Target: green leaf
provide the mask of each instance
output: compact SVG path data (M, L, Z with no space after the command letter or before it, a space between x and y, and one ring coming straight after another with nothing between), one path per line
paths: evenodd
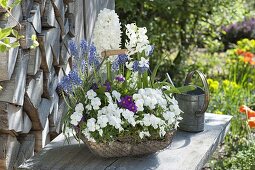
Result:
M1 40L0 42L0 52L6 52L8 50L6 46L2 44L1 45Z
M8 3L7 5L8 1L9 0L0 0L0 5L7 10L8 9L8 5L7 7Z
M19 36L19 34L17 30L13 29L12 28L12 33L17 39Z
M154 84L156 75L159 67L161 63L161 60L160 63L159 61L153 70L151 77L151 81L153 87Z
M12 28L4 28L6 29L1 29L0 32L0 40L1 40L7 37L11 34L12 30Z
M17 41L15 41L15 42L11 44L11 48L15 48L20 46L20 43Z

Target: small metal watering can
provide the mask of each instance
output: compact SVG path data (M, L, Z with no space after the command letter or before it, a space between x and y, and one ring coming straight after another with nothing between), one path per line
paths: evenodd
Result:
M184 85L187 85L191 83L191 80L195 72L196 73L200 76L204 87L203 88L196 86L196 89L188 92L186 93L176 94L175 97L178 102L180 109L184 112L182 117L183 117L179 125L179 129L186 131L193 132L199 132L204 130L204 114L208 107L209 101L209 90L208 86L207 81L204 74L201 72L196 70L191 72L187 74Z

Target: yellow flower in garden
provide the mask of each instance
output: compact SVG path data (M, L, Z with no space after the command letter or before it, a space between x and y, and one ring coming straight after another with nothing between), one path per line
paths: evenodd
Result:
M229 86L230 85L230 81L228 80L224 80L223 82L223 86Z
M211 91L217 91L219 87L219 83L216 79L215 81L212 79L207 79L208 84Z

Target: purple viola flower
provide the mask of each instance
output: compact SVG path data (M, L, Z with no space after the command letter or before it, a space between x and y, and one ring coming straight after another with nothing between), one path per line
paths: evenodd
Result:
M77 60L79 58L79 54L78 49L75 42L71 40L70 42L69 40L68 46L70 50L71 55Z
M88 44L86 40L81 40L80 46L81 50L82 57L83 56L87 53Z
M125 81L125 78L121 75L119 75L115 77L115 80L121 83Z
M106 88L106 92L110 92L111 90L111 86L110 82L106 81L104 85Z
M117 103L120 104L118 105L129 110L135 113L136 111L137 113L137 107L134 102L132 96L123 96L125 97L121 97L121 101Z
M95 83L93 83L91 87L91 90L92 88L95 92L98 88L99 89L97 84Z

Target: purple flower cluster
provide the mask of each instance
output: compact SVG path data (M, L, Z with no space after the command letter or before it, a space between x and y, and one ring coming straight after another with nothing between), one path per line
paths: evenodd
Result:
M70 50L71 55L76 59L80 58L79 57L79 54L78 49L75 42L71 40L70 42L69 40L68 46Z
M81 40L80 45L82 56L84 56L87 52L88 48L88 44L86 40Z
M139 61L135 60L132 67L134 72L138 72L137 71L142 74L143 73L149 69L150 68L144 67L140 67L139 65Z
M125 78L121 75L119 75L115 77L115 80L121 83L125 81Z
M106 88L106 92L110 92L111 90L111 86L110 82L106 81L104 85Z
M239 40L244 39L242 38L254 39L255 37L254 30L255 32L255 18L253 18L247 19L247 17L244 21L238 22L225 26L222 27L223 32L224 32L222 35L223 43L226 45L228 45L228 43L235 43Z
M122 101L118 102L119 106L127 109L135 113L136 111L137 113L137 107L134 102L132 96L123 96L125 97L121 97L121 100Z
M96 55L96 46L95 48L94 44L91 44L90 46L88 59L88 63L93 66L97 66L96 67L100 65L100 63Z
M112 65L112 70L115 71L119 70L119 66L122 65L124 65L128 60L128 56L125 54L120 54L120 56L119 54L113 62Z
M58 85L58 88L62 90L66 93L68 94L72 93L74 87L77 86L78 86L82 84L82 80L81 79L76 71L70 71L70 73L62 78L62 79Z
M96 83L93 83L91 87L91 89L93 89L95 91L100 88L98 86Z

